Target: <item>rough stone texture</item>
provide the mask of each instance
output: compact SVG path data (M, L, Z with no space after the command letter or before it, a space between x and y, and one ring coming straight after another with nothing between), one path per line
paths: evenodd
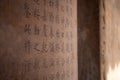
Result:
M101 35L101 70L102 80L120 80L120 7L119 3L120 5L120 0L102 0L101 3L101 12L100 16L101 20L101 27L100 25L101 29L100 28Z
M78 80L77 55L77 0L0 0L0 80Z
M99 45L99 1L97 0L78 0L78 61L79 67L78 65L79 73L79 80L100 80L100 63L99 59L100 61L99 54L100 56Z

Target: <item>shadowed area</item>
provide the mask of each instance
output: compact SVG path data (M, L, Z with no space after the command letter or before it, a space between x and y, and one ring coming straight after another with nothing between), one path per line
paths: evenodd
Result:
M100 68L99 65L100 67L99 59L100 61L99 54L100 56L99 45L99 1L97 0L78 0L78 63L79 67L78 65L79 73L79 80L100 80Z

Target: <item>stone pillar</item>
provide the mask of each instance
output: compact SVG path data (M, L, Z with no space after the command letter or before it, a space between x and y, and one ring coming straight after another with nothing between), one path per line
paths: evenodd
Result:
M0 79L3 80L77 80L78 71L77 68L77 0L0 0Z
M100 59L99 54L100 56L99 45L99 0L78 0L78 61L79 69L78 67L79 75L79 80L100 80Z
M101 53L101 79L104 80L120 80L120 7L119 3L120 5L120 0L101 0L100 13L100 28L101 36L100 34L101 40L100 39L101 43L101 51L100 49Z

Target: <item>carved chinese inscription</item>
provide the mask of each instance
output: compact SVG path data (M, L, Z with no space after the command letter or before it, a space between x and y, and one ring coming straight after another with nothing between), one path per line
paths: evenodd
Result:
M0 35L6 32L3 31L7 29L5 28L8 28L7 32L3 38L8 40L8 42L0 40L0 49L1 53L0 58L1 58L0 67L0 79L5 80L7 79L12 80L74 80L72 79L77 80L77 26L76 19L77 15L76 14L77 10L76 6L76 0L14 0L9 2L5 1L7 8L9 12L8 13L4 11L1 13L0 17L0 24L2 24L0 32ZM7 20L9 21L3 19L1 15L4 13L9 16L10 16L14 17ZM15 24L14 20L17 20ZM11 55L9 56L4 56L6 55ZM7 4L8 4L10 5L8 7ZM3 27L6 26L8 27Z

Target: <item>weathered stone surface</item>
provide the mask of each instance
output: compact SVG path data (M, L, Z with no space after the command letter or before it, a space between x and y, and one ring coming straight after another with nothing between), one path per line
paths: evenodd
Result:
M119 3L120 5L120 0L101 0L101 12L100 16L101 20L100 22L101 22L100 28L101 36L101 74L102 80L120 80L120 7Z

